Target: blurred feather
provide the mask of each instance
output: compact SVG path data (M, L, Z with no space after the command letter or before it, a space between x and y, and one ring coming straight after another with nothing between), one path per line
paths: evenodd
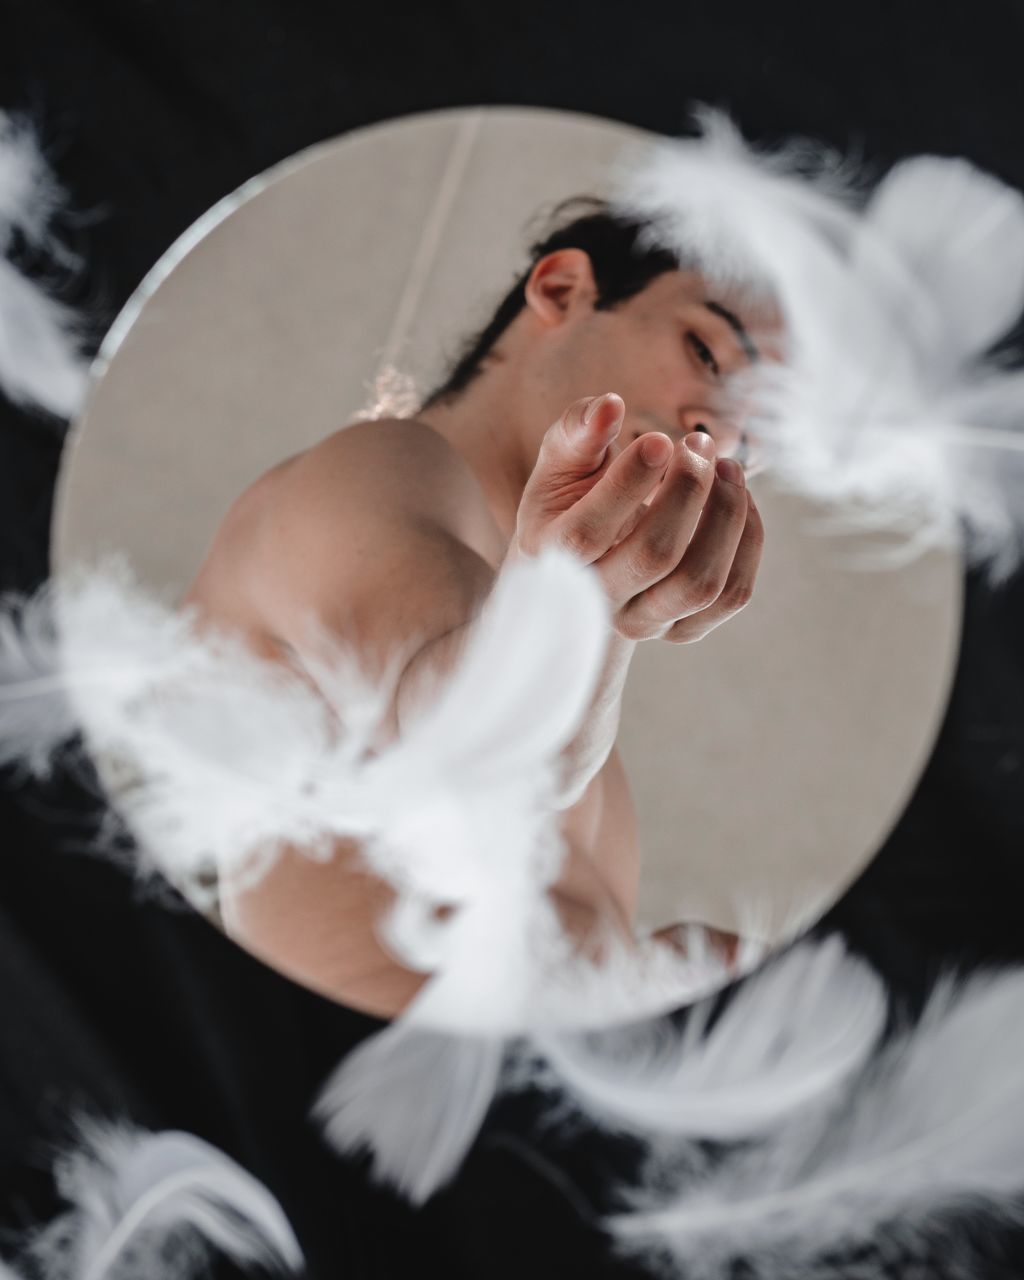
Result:
M60 1157L54 1167L57 1190L73 1207L37 1232L25 1251L49 1280L91 1280L144 1275L166 1280L184 1280L200 1270L212 1249L225 1253L241 1267L251 1264L296 1272L304 1265L301 1249L279 1204L264 1186L222 1152L194 1135L177 1131L150 1133L126 1125L79 1119L79 1145Z
M38 405L63 419L73 418L85 396L87 365L78 355L77 316L72 308L45 293L40 286L29 281L8 262L0 258L0 389L17 406Z
M173 881L199 888L202 873L239 862L261 863L253 853L266 839L290 834L324 840L322 828L296 801L296 792L328 748L328 709L301 680L278 665L258 659L237 637L225 632L196 634L190 613L177 613L143 593L124 557L110 557L92 570L81 568L51 582L4 616L0 640L0 761L18 760L40 773L74 727L80 727L100 766L137 768L136 782L118 793L117 805L140 840L140 855L153 858ZM265 736L252 734L250 725L259 723Z
M655 1266L659 1257L696 1280L727 1274L729 1261L742 1256L751 1278L773 1280L814 1264L816 1276L848 1274L822 1257L873 1240L885 1256L885 1231L895 1233L903 1265L942 1231L937 1215L970 1209L1020 1224L1024 1219L1024 1082L1017 1066L1024 1051L1024 978L1017 970L995 974L976 974L961 982L947 974L937 984L916 1027L892 1040L836 1095L830 1107L788 1108L771 1132L731 1150L665 1199L665 1177L653 1163L644 1186L619 1189L630 1210L604 1219L625 1252L639 1253ZM973 1276L969 1239L958 1230L944 1250L949 1276ZM838 1006L829 1017L838 1028L844 1008L855 1016L865 990L845 978L833 986ZM781 1039L804 1013L792 1003L770 1033Z
M6 252L10 242L12 229L17 228L28 242L53 254L61 253L60 245L50 233L49 225L65 200L65 195L41 151L37 134L28 117L20 112L9 113L0 110L0 252Z
M15 405L37 405L62 418L71 418L81 406L86 390L88 364L79 351L82 323L75 310L44 291L44 282L31 282L0 255L0 388ZM49 229L49 222L60 207L64 193L45 162L32 129L24 117L0 114L0 254L6 254L15 227L27 242L67 265L79 266L78 258L63 247Z
M708 994L729 977L725 960L696 944L685 957L662 945L610 946L602 965L576 954L547 895L565 852L555 819L557 752L577 728L603 661L608 604L589 570L554 550L503 575L470 633L459 665L440 689L409 710L402 739L373 756L367 749L389 695L394 670L374 686L349 653L324 636L306 652L319 693L286 668L256 657L228 632L192 630L191 620L142 594L123 560L71 575L36 598L3 630L0 741L5 757L38 763L77 719L94 753L136 762L139 775L117 802L150 857L180 884L209 865L238 865L258 839L261 857L274 857L274 840L295 839L309 856L319 856L324 833L362 835L368 864L399 890L397 902L382 937L407 965L434 974L399 1022L341 1065L317 1112L337 1147L370 1144L380 1173L422 1198L451 1173L472 1141L495 1086L502 1037L530 1026L597 1026ZM456 909L443 921L431 909L442 900ZM60 710L33 718L29 709L53 704Z
M58 673L59 661L58 641L54 621L54 582L45 581L31 597L13 591L0 596L0 767L19 763L36 776L47 777L58 749L77 732L78 723L74 707Z
M721 988L731 975L726 960L709 946L702 926L687 926L690 948L683 958L668 947L650 943L628 946L609 931L603 959L598 965L572 950L546 898L536 904L542 920L527 915L512 926L481 912L479 929L462 934L460 951L448 953L442 968L392 1024L346 1057L326 1086L314 1109L332 1145L343 1153L366 1148L373 1152L372 1172L417 1204L426 1200L459 1170L497 1090L535 1085L538 1068L523 1050L507 1055L508 1031L530 1027L530 1043L543 1049L553 1036L552 1028L603 1027L649 1012L660 1012ZM745 937L738 960L741 969L762 959L765 947ZM507 1012L517 991L524 992L530 1008L513 1019ZM509 957L515 972L504 975L493 966L492 955ZM504 985L478 988L477 972L485 956L485 981ZM479 1000L488 1001L493 1012L481 1013ZM436 1029L454 1026L471 1028L462 1032ZM489 1035L474 1029L489 1025L493 1028Z
M419 1206L456 1173L477 1134L494 1095L502 1063L504 1040L455 1034L417 1025L402 1017L349 1053L321 1091L313 1111L332 1147L345 1154L366 1149L372 1153L371 1173L391 1185L412 1203Z
M985 351L1018 321L1024 302L1024 199L1019 193L962 159L921 155L894 165L870 197L864 216L874 235L891 248L894 258L922 292L937 332L920 334L921 339L928 339L937 379L952 376L958 364ZM902 283L892 263L884 265L876 284ZM908 304L908 320L915 315Z
M610 1033L604 1046L565 1036L532 1034L533 1043L575 1097L600 1122L616 1129L717 1140L749 1138L831 1095L866 1059L882 1030L887 1005L879 981L864 964L846 955L837 937L819 945L801 944L753 976L734 995L710 1032L706 1029L716 1001L712 997L692 1006L682 1032L658 1022L630 1030L629 1034ZM799 1022L792 1017L792 1009L800 1009Z
M407 887L384 926L384 938L404 963L435 974L397 1020L348 1055L322 1092L314 1110L331 1144L342 1153L369 1148L373 1173L418 1204L432 1196L460 1167L494 1095L503 1056L503 1032L529 1022L544 968L567 960L570 951L544 889L555 879L565 849L554 820L558 781L555 758L579 724L599 675L607 636L607 605L599 586L569 558L547 554L517 564L500 576L455 669L439 693L410 711L401 740L368 765L363 778L389 812L389 829L375 845L374 865ZM429 911L430 902L444 901L456 908L443 922Z
M823 144L793 138L773 152L749 149L727 115L701 107L695 115L703 137L662 142L620 164L616 207L655 220L650 237L670 244L756 317L779 313L783 333L753 329L772 356L735 375L716 397L722 412L742 417L776 483L834 508L831 516L812 525L822 532L892 531L898 545L858 561L872 567L901 562L935 545L958 545L966 522L965 551L972 562L984 564L992 584L1005 580L1024 552L1024 385L1006 357L985 359L986 349L1010 327L1024 307L1024 196L962 160L919 156L895 166L870 195L865 177Z
M440 1017L516 1021L528 1006L525 956L535 955L541 935L523 937L523 922L559 869L565 851L556 824L556 755L578 726L598 676L607 637L607 602L591 572L565 552L553 550L502 575L473 631L460 666L440 691L425 692L400 741L374 755L368 749L398 672L397 662L375 683L340 645L326 642L308 664L319 690L289 669L254 654L236 634L213 628L194 630L194 614L172 610L142 592L124 558L111 557L92 570L78 569L6 614L0 634L0 759L41 770L77 722L97 760L136 766L134 781L120 790L115 802L140 843L140 853L201 900L203 872L232 869L256 879L286 840L313 857L329 857L335 835L361 836L367 863L407 897L466 907L431 930L408 911L394 919L390 940L415 966L419 947L440 963L446 952L465 954L482 934L490 941L463 976L464 989L445 1006L447 987L435 991L428 1005Z

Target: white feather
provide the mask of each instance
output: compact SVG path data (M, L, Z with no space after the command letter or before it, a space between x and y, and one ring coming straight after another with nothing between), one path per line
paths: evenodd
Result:
M87 383L87 366L78 353L77 316L72 308L45 293L15 270L9 262L0 258L0 388L16 406L39 405L61 418L68 419L75 415L83 402Z
M176 1131L149 1133L126 1124L79 1119L79 1144L60 1157L53 1168L58 1192L73 1207L35 1234L26 1252L42 1268L48 1280L100 1280L125 1274L183 1280L199 1270L212 1248L226 1254L238 1265L256 1264L295 1272L304 1264L299 1244L278 1202L262 1184L222 1152L192 1134Z
M54 620L54 582L44 582L32 596L10 592L0 597L0 767L18 763L38 777L48 776L56 752L79 729L75 709L58 674L59 649Z
M903 560L931 546L960 544L960 521L968 522L967 555L999 583L1024 553L1024 388L1006 360L983 362L985 348L1008 328L1024 306L1024 197L963 161L921 156L896 167L865 202L863 177L820 144L793 140L776 153L755 153L723 114L705 108L696 112L703 138L665 142L635 155L619 169L616 205L626 213L654 219L652 235L699 265L711 282L753 302L771 297L784 319L783 361L761 361L716 397L720 408L755 434L776 483L833 507L834 517L809 526L823 532L889 530L900 540L894 550L858 560L872 568Z
M605 1027L648 1012L669 1009L718 989L732 976L722 956L710 948L702 926L688 926L686 955L652 941L630 948L609 931L603 961L597 965L572 952L545 899L536 906L543 918L519 922L520 937L508 938L508 926L481 913L482 930L461 936L462 951L432 958L441 969L395 1022L344 1059L321 1095L315 1112L333 1146L344 1153L366 1147L373 1153L372 1173L420 1204L458 1172L497 1088L513 1089L536 1083L537 1067L520 1051L505 1058L503 1078L499 1081L507 1035L438 1031L437 1026L479 1026L488 1020L474 1009L481 998L500 1014L509 1004L505 991L528 990L530 1011L518 1023L533 1028L534 1043L546 1047L550 1028ZM736 968L742 971L760 962L767 948L744 936ZM487 982L495 984L467 997L466 974L474 975L487 957ZM517 971L502 977L489 958L491 954L512 956ZM516 1028L512 1019L490 1013L490 1023L500 1029ZM532 944L524 955L522 939Z
M435 974L398 1024L342 1064L319 1109L334 1142L345 1150L365 1141L374 1146L379 1174L422 1198L460 1163L495 1087L499 1039L529 1026L597 1026L707 994L728 977L724 961L696 942L686 957L650 942L629 949L609 938L606 962L597 967L574 952L544 891L557 874L564 849L554 821L557 752L575 731L603 660L608 604L589 570L553 551L503 576L468 638L462 661L435 698L423 702L399 742L371 757L366 750L386 701L391 675L374 688L348 653L324 641L308 664L335 715L303 681L245 651L235 638L213 631L196 634L187 620L141 594L123 560L66 579L58 596L61 645L49 640L42 597L30 605L23 635L9 627L4 638L4 706L23 708L18 722L0 721L5 754L32 760L68 727L62 715L32 722L23 709L58 685L67 690L94 752L136 761L139 775L117 802L149 855L179 883L210 864L238 861L257 837L268 860L276 839L306 837L299 847L316 857L324 832L363 834L369 864L399 889L397 906L384 928L384 938L407 964ZM458 907L443 923L429 909L441 900ZM409 1044L433 1046L432 1053L408 1053Z
M332 1147L345 1154L366 1149L372 1153L371 1172L418 1206L456 1174L477 1134L495 1092L501 1068L505 1040L456 1034L419 1026L404 1017L360 1045L345 1058L320 1093L313 1111Z
M477 1016L467 1012L468 988L454 1001L464 1017L522 1017L525 978L512 985L518 957L531 948L520 930L533 897L555 878L564 850L555 821L556 755L575 730L595 686L607 638L607 601L591 572L566 553L554 550L501 576L457 671L396 744L371 756L367 742L389 697L392 669L376 688L338 645L314 666L326 701L289 669L255 656L237 636L212 629L196 632L190 614L174 612L140 591L125 560L112 557L94 570L80 570L38 595L0 634L0 759L20 758L37 768L72 727L68 700L95 756L136 766L137 778L116 799L143 850L172 880L200 892L203 873L242 865L256 877L286 840L315 857L330 856L335 835L361 835L369 865L406 893L464 905L429 945L466 950L469 933L501 929L512 950L492 946L492 971L481 960L463 980L475 984ZM504 1014L488 993L503 990L503 977L510 980ZM404 940L407 951L423 941L415 931ZM54 611L61 642L52 637Z
M80 353L81 321L73 309L45 292L41 284L31 282L0 256L0 389L17 405L38 405L62 418L71 418L82 405L87 383L87 362ZM27 120L0 114L0 255L4 254L16 226L28 240L65 264L78 266L78 259L60 244L47 226L62 202L63 192L46 164Z
M876 236L888 244L932 306L932 313L944 330L934 358L939 372L948 375L961 363L985 351L1018 321L1024 300L1024 196L962 159L919 156L897 163L871 195L864 217Z
M577 1038L532 1033L533 1045L595 1118L614 1129L719 1140L749 1138L831 1095L864 1061L882 1030L886 1005L880 982L864 964L847 957L837 937L821 945L801 944L751 979L736 994L709 1033L706 1026L715 1004L710 998L692 1007L682 1033L658 1022L630 1030L623 1046L621 1033L610 1033L602 1051ZM800 1021L793 1020L792 1009L800 1009Z
M697 1279L725 1274L729 1260L742 1256L755 1280L775 1280L817 1263L819 1275L839 1274L822 1261L823 1255L873 1240L885 1255L885 1240L898 1237L902 1263L915 1253L924 1254L942 1226L937 1215L967 1208L1020 1224L1024 1218L1019 1199L1024 1188L1024 1082L1018 1067L1024 1048L1024 975L1017 971L974 975L960 984L947 974L937 985L916 1028L892 1041L836 1096L832 1107L786 1110L784 1122L756 1142L735 1148L689 1184L664 1197L665 1171L650 1170L648 1185L621 1190L631 1210L604 1220L625 1252L639 1251L649 1261L667 1257ZM943 1249L954 1275L972 1275L969 1241L959 1232ZM835 984L836 1019L860 999L856 985ZM803 1018L801 1006L792 1003L788 1012L789 1026ZM785 1010L783 1020L770 1034L785 1035Z
M17 228L32 245L46 248L51 252L60 252L60 247L48 231L49 224L64 201L64 193L42 154L36 133L28 117L21 113L6 113L0 109L0 253L7 250L13 228Z
M554 551L504 577L467 645L463 662L437 698L425 704L400 741L374 756L367 749L389 697L392 670L375 686L345 649L324 647L310 668L330 706L290 670L259 658L228 632L193 630L190 616L172 611L140 590L125 560L112 557L93 570L79 570L41 592L0 631L0 757L40 764L78 721L96 758L126 764L132 782L117 793L117 805L141 842L141 855L199 896L203 872L246 865L255 879L286 839L314 857L330 855L334 835L362 835L369 864L400 889L401 912L389 926L388 941L413 967L439 968L446 954L467 956L461 988L436 987L418 1009L448 1029L510 1032L540 1016L537 973L549 1008L600 1022L618 1006L628 1015L643 989L664 1008L674 997L703 993L722 978L722 967L688 966L662 949L637 949L632 968L606 966L607 983L587 964L564 970L566 943L542 892L557 874L564 851L552 815L555 755L574 730L600 666L606 634L606 601L588 569ZM433 921L421 906L444 901L463 905L446 922ZM53 639L51 604L59 617L60 644Z

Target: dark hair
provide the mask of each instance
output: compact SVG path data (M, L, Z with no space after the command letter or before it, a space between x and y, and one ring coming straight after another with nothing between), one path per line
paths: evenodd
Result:
M552 230L530 246L531 266L519 277L482 330L470 338L445 380L421 403L421 410L458 396L481 371L482 360L525 305L525 287L534 266L543 256L564 248L578 248L589 254L597 290L595 309L610 309L640 292L658 275L681 268L680 255L652 241L653 222L609 211L608 202L595 196L572 196L556 206L549 218L549 226L580 207L591 210Z

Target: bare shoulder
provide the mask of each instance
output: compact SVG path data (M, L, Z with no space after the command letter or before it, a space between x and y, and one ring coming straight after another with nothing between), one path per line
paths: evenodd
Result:
M273 500L307 509L310 502L323 504L325 515L339 510L339 499L356 504L360 510L419 512L459 537L486 506L482 491L465 459L439 433L412 419L383 419L355 422L324 438L315 446L292 459Z
M424 546L446 547L459 558L464 552L493 561L492 521L482 491L464 458L435 431L411 419L356 421L264 472L232 502L215 533L206 556L182 601L250 631L275 630L266 617L282 607L281 592L298 600L314 598L375 567L380 571L399 540L414 528Z

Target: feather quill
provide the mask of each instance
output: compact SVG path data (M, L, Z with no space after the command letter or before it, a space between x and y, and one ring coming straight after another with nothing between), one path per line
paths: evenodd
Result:
M990 583L1003 582L1024 553L1024 383L1007 356L986 358L987 348L1010 327L1024 306L1024 196L964 161L918 156L897 166L870 192L864 175L821 144L793 139L774 152L752 150L725 114L705 107L695 113L702 137L661 143L622 160L616 178L616 208L654 221L649 238L667 242L717 285L758 306L770 299L783 321L782 358L762 360L723 387L716 402L756 436L776 483L830 507L832 515L810 525L820 532L890 531L894 545L850 560L869 568L903 562L931 546L964 546L971 562L985 565Z
M260 1182L220 1151L194 1135L178 1131L149 1133L125 1124L79 1119L79 1143L56 1161L54 1172L58 1191L73 1207L36 1233L25 1251L51 1280L99 1280L128 1275L157 1275L163 1280L188 1277L198 1270L214 1248L244 1268L248 1263L296 1273L303 1265L302 1251L278 1202Z

